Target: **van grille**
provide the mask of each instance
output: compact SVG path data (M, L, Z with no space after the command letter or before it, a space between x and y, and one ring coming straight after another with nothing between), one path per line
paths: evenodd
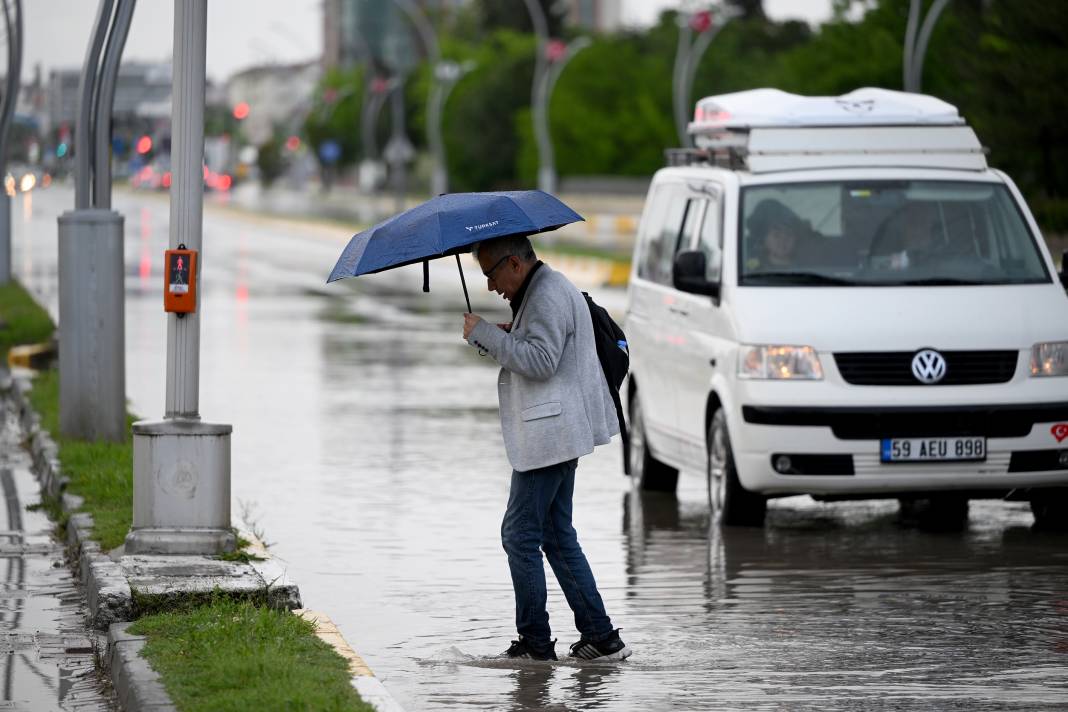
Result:
M912 362L915 352L848 352L833 354L839 371L846 382L855 385L902 386L923 385L912 373ZM939 351L946 361L946 373L943 379L934 385L972 385L1005 383L1012 379L1015 372L1019 355L1019 351Z

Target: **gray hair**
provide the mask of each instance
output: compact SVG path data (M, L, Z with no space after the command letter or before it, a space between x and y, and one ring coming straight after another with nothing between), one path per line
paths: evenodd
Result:
M513 255L525 262L534 262L537 258L529 238L525 235L509 235L476 243L471 250L477 260L482 253L494 261Z

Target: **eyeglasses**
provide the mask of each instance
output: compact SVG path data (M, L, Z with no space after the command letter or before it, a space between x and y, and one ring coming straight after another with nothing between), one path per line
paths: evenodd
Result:
M506 255L501 258L487 271L483 272L484 276L488 279L492 279L493 274L501 265L513 255Z

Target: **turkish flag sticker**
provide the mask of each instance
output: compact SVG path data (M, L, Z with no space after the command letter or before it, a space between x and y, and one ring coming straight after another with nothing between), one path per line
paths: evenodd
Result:
M1068 423L1059 423L1051 426L1051 434L1056 438L1059 443L1068 438Z

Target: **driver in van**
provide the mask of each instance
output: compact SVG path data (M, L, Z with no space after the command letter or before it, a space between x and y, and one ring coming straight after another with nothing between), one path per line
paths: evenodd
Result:
M797 261L800 251L799 247L808 231L802 219L780 201L769 198L759 203L746 221L751 247L746 258L746 268L750 270L769 271L788 270L797 266Z
M912 201L907 201L897 219L900 226L898 249L888 254L888 268L895 270L903 270L929 262L939 249L944 247L945 239L939 228L938 212L931 203Z

